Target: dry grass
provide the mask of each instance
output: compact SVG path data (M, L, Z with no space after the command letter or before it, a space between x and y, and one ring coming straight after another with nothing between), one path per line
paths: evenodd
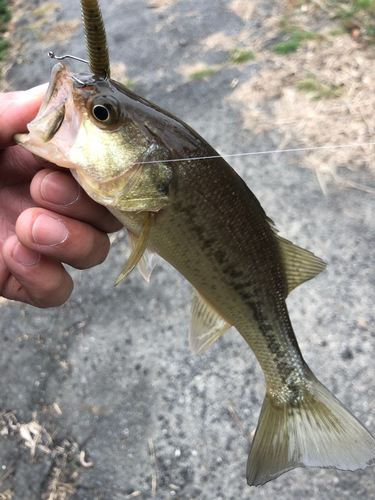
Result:
M375 141L375 120L373 112L375 101L375 82L371 76L375 70L375 62L371 54L364 50L348 34L319 42L309 42L307 49L288 56L279 56L275 54L267 54L259 75L234 90L230 100L241 103L244 127L256 134L275 129L285 137L284 147L312 147L329 145L360 144ZM305 166L319 170L325 173L337 170L342 165L360 166L365 165L372 167L374 156L374 146L313 151L306 154ZM310 92L307 87L310 82Z
M65 42L73 36L79 27L81 27L81 19L72 19L67 21L63 21L56 23L54 27L47 31L47 33L43 34L43 39L47 44L58 41L61 42Z
M341 19L333 16L343 4L338 2L318 0L303 4L298 8L290 2L285 8L283 17L263 20L267 25L267 38L255 40L254 45L261 47L255 56L260 69L257 76L236 87L229 100L240 105L244 127L256 135L268 131L275 131L282 137L280 141L282 148L320 147L330 145L361 144L375 141L375 117L373 112L375 101L375 82L373 77L375 69L374 46L370 44L369 33L356 22L355 29L343 29ZM320 180L338 180L337 170L343 165L351 169L366 167L375 172L374 146L364 146L310 151L305 154L302 166L316 170ZM281 33L289 40L290 33L314 33L310 38L301 36L295 52L288 54L277 54L269 44L270 39ZM348 183L348 187L363 188L374 193L373 189ZM245 32L240 35L246 40Z
M298 165L316 170L323 191L327 181L332 180L344 187L356 188L375 193L373 188L340 179L338 172L341 165L353 170L364 167L375 173L374 146L361 144L375 142L375 119L373 111L375 95L375 82L373 78L375 67L375 3L368 0L355 0L347 2L336 0L289 0L274 3L272 16L262 14L261 2L240 0L231 0L228 8L246 20L254 18L263 26L263 35L255 37L251 27L245 26L243 30L235 35L228 36L224 29L201 41L203 55L210 50L227 50L230 56L237 49L246 54L253 54L259 69L256 77L252 77L240 85L237 80L232 85L233 91L229 100L240 106L244 128L255 134L270 132L279 138L279 149L355 145L351 147L324 149L306 152ZM177 70L188 79L200 77L214 78L215 73L236 60L232 58L210 70L202 62L189 66L182 66ZM244 60L243 65L255 63L249 56L248 61Z
M61 442L56 439L56 433L48 431L45 425L39 423L36 414L33 414L32 421L25 423L20 423L16 416L16 412L9 412L0 414L0 435L3 440L11 436L15 436L20 442L22 447L30 452L30 459L31 465L42 454L48 455L52 460L51 471L47 480L45 490L42 495L41 500L68 500L76 491L77 480L83 468L92 467L94 464L85 460L85 453L73 439L63 439ZM15 472L15 468L10 468L0 479L0 488L8 486L6 480ZM11 500L13 497L12 488L7 487L4 491L0 492L0 500ZM54 412L60 415L61 411L56 402L47 412Z
M171 7L180 1L181 0L150 0L150 1L147 5L148 8L154 9L158 11L163 11Z

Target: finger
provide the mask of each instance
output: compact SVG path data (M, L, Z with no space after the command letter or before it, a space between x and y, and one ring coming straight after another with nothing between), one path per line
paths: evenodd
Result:
M70 276L66 271L61 263L30 250L23 246L18 240L16 236L12 236L6 240L2 248L2 253L3 259L10 272L9 278L6 281L0 294L9 299L28 303L34 306L44 308L58 306L67 301L73 290L73 282Z
M13 137L15 133L27 132L27 124L35 118L47 89L47 83L26 91L4 93L0 95L0 149L15 144Z
M0 171L1 177L0 184L13 185L19 184L26 181L29 183L37 171L41 170L42 166L38 163L31 153L19 146L13 146L0 150Z
M91 225L102 231L109 232L119 231L123 226L106 208L96 203L83 191L75 180L67 173L50 169L44 169L37 173L32 182L30 188L31 194L35 202L42 207L63 215L86 222Z
M108 254L110 246L109 239L106 233L99 230L83 222L60 215L38 207L25 210L19 217L16 224L16 234L20 242L29 249L68 264L75 268L82 269L93 267L103 262Z

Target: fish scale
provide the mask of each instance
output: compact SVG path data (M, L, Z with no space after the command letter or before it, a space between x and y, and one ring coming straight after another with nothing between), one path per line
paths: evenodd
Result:
M228 323L236 327L254 352L263 369L271 391L276 394L294 373L293 385L297 385L303 375L303 361L291 326L284 299L285 291L285 281L278 260L278 250L273 233L256 198L238 176L224 160L213 165L206 161L184 164L178 167L178 191L171 207L163 209L149 235L149 246L183 274L206 300L213 306ZM136 229L127 219L127 214L112 212L138 235L141 228ZM214 198L209 192L202 193L202 186L207 186L210 180L214 187ZM206 243L211 240L216 249ZM184 196L188 188L189 197ZM243 224L248 219L251 223ZM236 213L236 217L229 216Z

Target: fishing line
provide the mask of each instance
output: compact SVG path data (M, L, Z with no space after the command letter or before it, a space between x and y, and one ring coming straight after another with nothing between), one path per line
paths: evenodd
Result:
M207 156L187 158L183 158L163 160L162 159L163 163L172 162L201 160L208 159L236 157L256 155L262 155L283 153L294 152L298 152L319 150L339 148L358 147L373 145L375 145L375 142L370 142L366 143L353 144L337 145L330 145L313 147L309 147L288 149L273 150L252 152L241 153L231 154L226 154ZM155 163L155 161L147 161L141 162L135 162L141 164L146 164Z
M310 151L339 148L358 147L373 145L375 145L374 141L367 143L338 145L328 145L324 146L310 147L287 149L282 149L263 151L241 153L206 156L189 158L183 158L164 160L162 163L182 161L191 161L208 159L237 157L257 155L278 154L292 152L297 152ZM68 58L89 64L89 61L83 59L75 56L70 55L56 56L52 50L48 52L49 57L56 60L63 60ZM135 162L139 164L146 164L155 163L155 161L146 161L142 162ZM84 86L86 84L74 77L73 79Z

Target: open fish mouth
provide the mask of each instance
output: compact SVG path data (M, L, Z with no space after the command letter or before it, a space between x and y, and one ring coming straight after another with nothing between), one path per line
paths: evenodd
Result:
M39 111L36 117L28 126L29 133L17 134L14 137L15 141L29 151L38 156L45 159L57 162L62 166L70 168L71 166L67 159L67 155L71 149L75 142L82 119L81 113L76 104L74 106L75 80L65 65L61 63L57 63L52 70L50 83Z

